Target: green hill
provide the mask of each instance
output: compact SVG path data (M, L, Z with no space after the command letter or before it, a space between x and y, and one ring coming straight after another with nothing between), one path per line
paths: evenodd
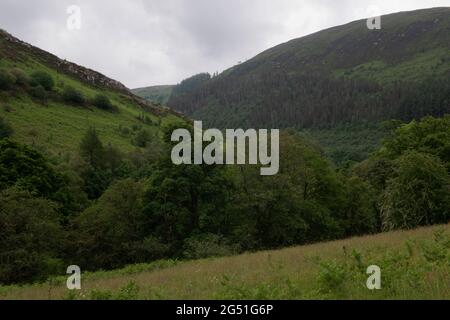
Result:
M145 100L158 104L162 105L166 105L169 99L172 92L173 86L171 85L162 85L160 86L155 86L140 88L132 89L132 92L138 96L145 99Z
M370 152L375 150L383 133L378 129L378 122L389 119L408 121L428 115L439 116L450 112L450 44L448 36L450 31L450 8L434 8L432 9L404 12L383 16L381 30L368 30L365 20L356 21L293 40L270 49L243 63L233 67L214 77L195 76L174 87L168 106L193 118L203 120L208 126L222 128L246 127L253 128L287 128L308 129L308 133L326 148L327 153L338 162L349 160L362 161Z
M122 84L94 71L69 62L19 40L4 31L0 31L0 87L3 80L6 84L0 91L0 116L12 126L14 133L12 139L26 143L49 154L66 156L78 149L79 142L89 127L95 127L104 142L113 145L123 151L131 151L140 147L131 143L140 130L145 130L159 139L160 127L166 123L180 120L180 117L166 108L158 107L135 96ZM33 84L32 75L42 71L53 79L54 87L48 92ZM95 98L100 95L105 96L110 100L112 110L106 110L95 106ZM81 101L70 97L70 92L74 95L81 95Z
M401 231L324 243L295 247L279 250L244 254L239 256L191 261L159 261L148 264L134 265L118 270L82 274L82 291L70 291L65 288L66 278L62 276L42 284L0 287L0 299L450 299L450 280L448 270L450 251L450 225L423 228L410 231ZM365 272L370 265L378 265L381 269L381 289L372 291L367 289L366 282L369 275Z
M414 110L411 104L408 110L401 110L402 102L386 95L396 93L402 96L407 87L431 79L443 79L450 74L450 66L448 33L450 29L450 8L436 8L400 13L382 16L382 30L368 30L365 19L326 30L279 45L260 54L246 62L229 69L199 86L172 96L168 104L175 109L218 126L246 126L317 127L363 119L384 119L395 116L406 118L417 115L438 114L449 111L447 104L436 110ZM385 105L384 102L396 102L396 104Z

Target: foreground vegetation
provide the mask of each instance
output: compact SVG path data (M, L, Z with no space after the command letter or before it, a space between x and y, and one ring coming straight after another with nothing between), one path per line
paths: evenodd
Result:
M64 271L66 266L76 264L89 271L115 269L131 264L167 259L196 259L291 246L399 229L411 229L421 226L447 223L450 219L450 152L450 115L441 119L429 118L407 124L393 123L390 135L381 148L367 160L343 171L337 170L312 146L301 136L294 132L283 132L280 137L280 171L278 175L261 177L257 166L239 166L233 167L198 165L174 165L170 158L172 126L165 129L165 145L153 146L148 156L139 161L121 153L112 146L105 146L95 129L89 129L79 144L76 163L62 159L51 161L34 149L11 141L7 122L1 122L5 137L0 140L0 208L1 248L0 283L7 284L41 281Z
M65 288L66 277L60 277L51 279L44 283L32 285L0 287L0 299L450 299L450 225L417 229L412 231L392 232L376 235L265 252L222 258L183 262L170 260L159 261L148 264L133 265L120 270L82 273L82 291L70 291ZM378 265L381 269L381 290L368 290L366 286L367 275L366 270L369 265Z

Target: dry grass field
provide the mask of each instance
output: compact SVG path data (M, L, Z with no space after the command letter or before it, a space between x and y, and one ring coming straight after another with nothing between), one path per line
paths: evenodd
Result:
M65 288L65 277L49 280L45 283L21 286L0 287L0 299L261 299L450 299L450 225L423 228L409 231L401 231L324 243L315 244L278 250L244 254L237 256L183 262L177 261L160 261L148 264L131 266L121 270L90 273L82 273L82 290L70 291ZM374 264L381 267L382 290L368 290L366 286L367 275L366 270L368 266Z

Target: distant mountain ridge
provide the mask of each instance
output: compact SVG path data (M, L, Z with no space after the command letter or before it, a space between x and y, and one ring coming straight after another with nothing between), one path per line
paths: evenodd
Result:
M290 41L265 51L253 58L195 86L188 80L174 87L168 106L214 127L285 127L308 128L333 127L343 123L366 121L379 121L392 118L405 120L430 115L440 116L450 112L449 93L450 63L450 8L446 7L398 13L382 16L382 30L368 30L365 19L315 33L311 35ZM188 82L191 89L184 90Z
M166 105L172 93L174 85L161 85L157 86L153 86L133 89L131 91L138 96L146 100L157 104Z

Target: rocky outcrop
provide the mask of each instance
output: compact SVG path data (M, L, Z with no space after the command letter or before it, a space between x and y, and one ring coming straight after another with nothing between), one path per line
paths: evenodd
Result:
M98 72L66 60L61 59L54 55L27 43L13 36L0 28L0 59L6 56L9 60L26 62L31 57L35 60L57 71L71 76L83 82L93 86L106 88L123 93L125 98L136 104L141 108L156 115L163 115L169 113L181 118L185 118L184 116L170 109L163 107L159 107L135 95L124 85L118 81L112 79Z
M100 73L95 71L78 65L74 63L70 62L66 60L60 60L56 62L58 70L76 77L83 81L91 84L97 86L101 86L117 90L130 92L124 85L118 81L111 79Z

